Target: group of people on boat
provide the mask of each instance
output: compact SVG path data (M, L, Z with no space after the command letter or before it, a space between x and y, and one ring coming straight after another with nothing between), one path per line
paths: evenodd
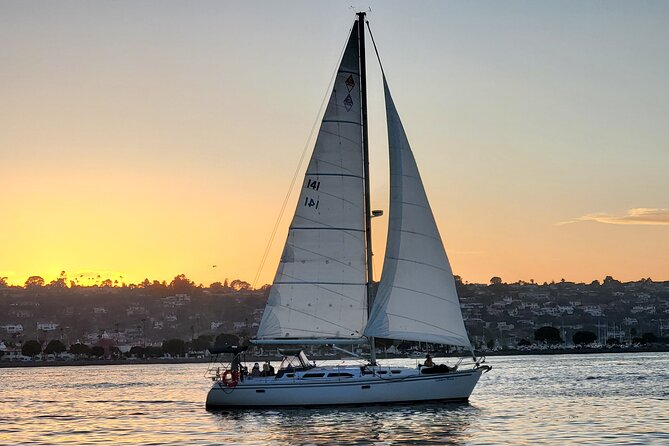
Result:
M271 365L270 361L265 361L262 366L262 371L258 362L254 363L250 375L252 377L258 377L275 376L275 368Z
M248 367L242 364L239 357L235 356L231 363L231 370L235 372L241 381L247 378L274 376L275 374L275 369L271 364L269 360L264 362L261 369L260 365L257 361L254 365L249 373Z

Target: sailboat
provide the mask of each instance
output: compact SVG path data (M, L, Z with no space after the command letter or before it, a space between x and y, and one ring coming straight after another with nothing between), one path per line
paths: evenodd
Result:
M292 222L254 343L261 345L304 346L370 343L370 359L363 365L317 366L298 348L280 350L284 357L276 373L257 370L247 374L239 359L245 348L229 347L211 351L235 355L227 370L216 371L206 402L207 408L245 407L309 406L437 401L467 401L482 374L491 368L475 356L465 328L451 268L412 152L384 74L383 79L390 160L390 201L388 234L383 269L377 292L373 295L371 219L382 212L372 210L370 204L365 45L365 12L357 14L342 56L304 180ZM462 347L472 352L471 366L398 367L382 365L376 361L374 338L414 341Z

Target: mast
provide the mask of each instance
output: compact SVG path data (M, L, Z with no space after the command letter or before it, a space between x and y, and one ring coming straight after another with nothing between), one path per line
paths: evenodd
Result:
M369 163L368 127L367 110L366 62L365 55L365 12L357 12L358 19L357 23L358 29L360 64L360 77L362 120L362 135L364 166L364 201L367 268L367 294L368 318L372 307L373 299L372 293L373 277L371 222L372 215L370 194ZM375 344L374 337L370 337L370 361L372 365L376 364Z

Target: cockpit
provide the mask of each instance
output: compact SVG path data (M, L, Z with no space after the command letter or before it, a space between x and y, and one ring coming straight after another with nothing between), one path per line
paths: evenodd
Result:
M276 377L279 378L288 373L293 373L296 371L304 371L315 367L315 365L309 361L303 350L299 349L279 349L278 351L283 357Z

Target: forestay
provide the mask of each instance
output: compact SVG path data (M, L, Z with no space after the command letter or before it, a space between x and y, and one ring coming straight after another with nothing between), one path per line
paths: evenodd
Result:
M366 294L363 157L362 153L360 73L357 26L354 26L345 49L307 171L283 252L257 335L257 340L284 339L312 339L317 338L340 339L360 338L366 321Z
M389 227L383 271L379 287L365 332L367 336L428 342L471 347L465 328L451 268L420 177L415 160L385 79L384 83L390 158L391 183Z

